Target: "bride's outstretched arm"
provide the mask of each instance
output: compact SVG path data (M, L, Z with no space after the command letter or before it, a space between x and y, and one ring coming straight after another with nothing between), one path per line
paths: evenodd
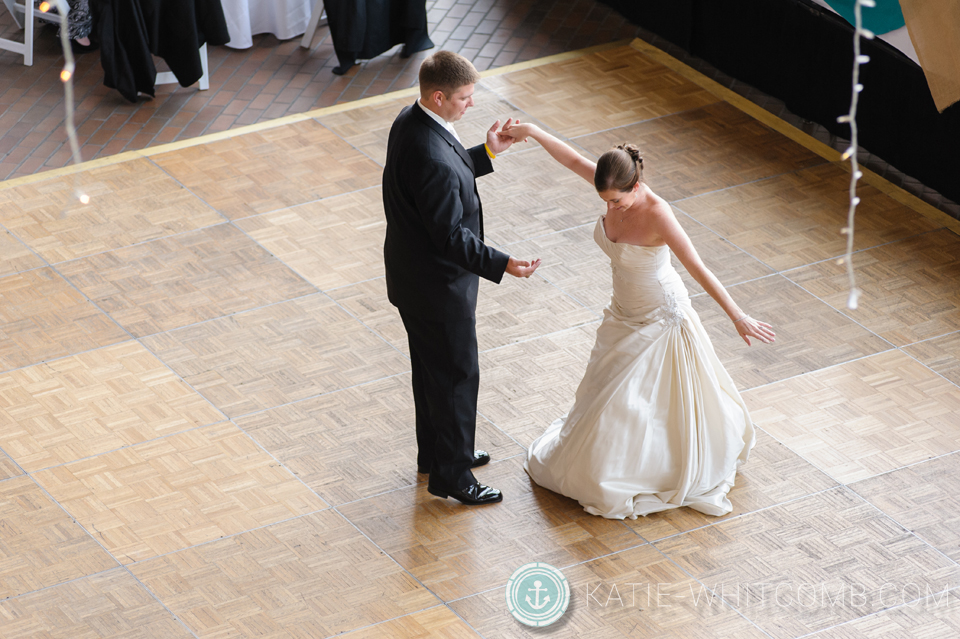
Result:
M749 345L751 336L765 343L775 342L775 335L771 325L753 318L742 311L713 273L704 264L688 236L679 223L668 204L662 202L655 207L650 219L656 226L658 232L689 273L720 306L728 316L742 339Z
M512 122L509 118L502 128L498 135L508 136L516 141L532 138L536 141L556 160L561 164L586 180L592 185L594 181L594 175L596 171L596 164L582 155L565 143L534 125L529 123L520 123L518 119Z

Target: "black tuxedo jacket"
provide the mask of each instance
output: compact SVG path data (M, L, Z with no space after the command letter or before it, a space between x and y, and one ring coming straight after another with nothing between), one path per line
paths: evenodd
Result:
M405 313L436 321L449 321L474 317L480 277L500 283L510 256L483 244L482 208L475 179L493 171L492 163L482 144L467 150L443 127L422 110L416 103L403 109L391 128L383 180L383 199L387 224L384 253L389 301Z

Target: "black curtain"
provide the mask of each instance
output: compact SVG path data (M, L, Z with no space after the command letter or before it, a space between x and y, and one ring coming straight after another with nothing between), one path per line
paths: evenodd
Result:
M849 125L838 124L835 118L848 112L851 88L853 27L841 17L807 0L602 0L637 25L655 33L728 74L784 101L788 109L802 118L818 122L835 134L849 139ZM861 67L861 82L865 87L860 97L857 117L860 145L890 164L954 201L960 202L960 102L938 113L921 67L893 47L879 39L861 41L862 52L872 60Z

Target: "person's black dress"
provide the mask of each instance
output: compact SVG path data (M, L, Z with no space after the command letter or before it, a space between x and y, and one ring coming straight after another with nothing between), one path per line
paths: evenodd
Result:
M434 46L428 35L425 0L326 0L325 7L329 26L339 64L334 70L335 74L342 75L355 65L357 59L369 59L381 54L398 44L404 45L401 55L405 57Z

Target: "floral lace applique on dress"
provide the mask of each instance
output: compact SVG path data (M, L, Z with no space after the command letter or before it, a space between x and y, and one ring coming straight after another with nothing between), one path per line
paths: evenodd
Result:
M685 318L685 316L678 302L675 293L666 293L664 303L656 310L655 315L656 319L668 327L679 327Z

